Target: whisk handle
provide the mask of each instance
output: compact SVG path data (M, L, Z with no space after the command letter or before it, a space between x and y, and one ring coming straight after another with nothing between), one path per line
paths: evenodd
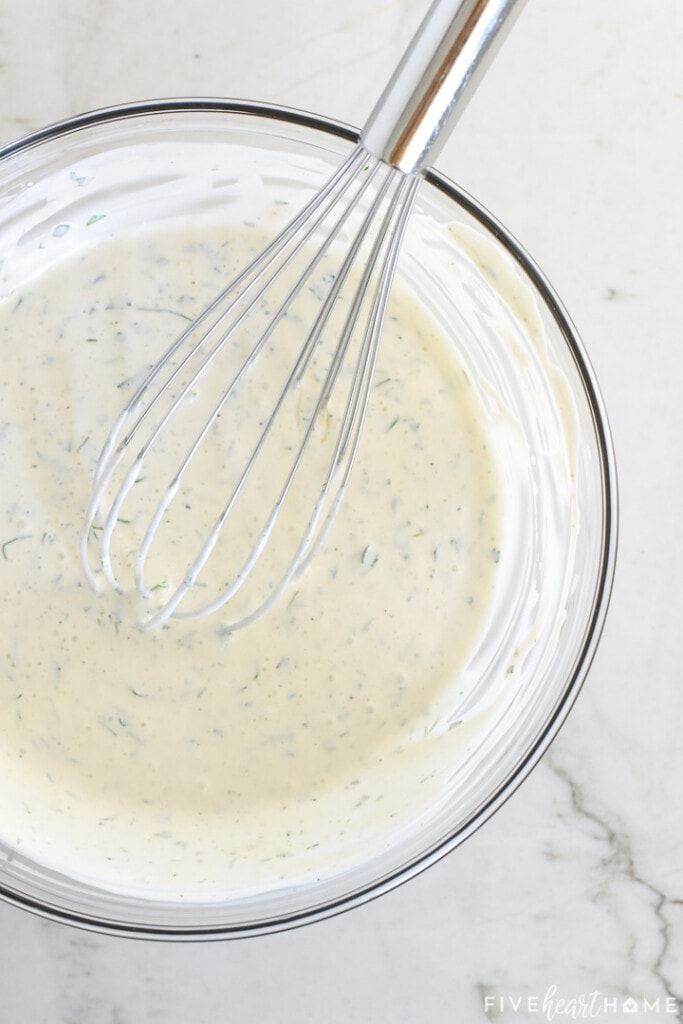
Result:
M407 173L422 173L433 161L506 34L501 29L508 29L525 0L435 0L370 116L361 135L362 142L370 153Z

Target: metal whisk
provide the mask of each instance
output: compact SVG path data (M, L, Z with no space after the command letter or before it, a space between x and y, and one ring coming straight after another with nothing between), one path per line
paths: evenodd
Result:
M335 516L346 489L362 431L387 304L403 235L424 173L464 105L522 0L436 0L375 108L349 158L297 216L249 263L172 344L138 387L114 423L97 465L81 541L81 561L92 588L99 592L101 581L124 593L121 571L131 573L135 591L151 601L145 625L208 614L233 601L238 610L222 628L236 630L264 612L309 562ZM158 541L167 532L196 544L194 557L170 571L169 558L178 545ZM299 310L309 290L317 296L315 315L306 324ZM161 547L159 568L152 570L152 551ZM210 487L222 495L218 504L207 499ZM235 408L240 419L227 427Z

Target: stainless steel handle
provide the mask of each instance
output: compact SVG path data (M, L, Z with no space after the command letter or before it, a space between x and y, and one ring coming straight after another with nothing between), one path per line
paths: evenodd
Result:
M370 153L408 173L421 173L432 163L506 34L502 29L509 28L525 0L435 0L369 118L361 135L361 142Z

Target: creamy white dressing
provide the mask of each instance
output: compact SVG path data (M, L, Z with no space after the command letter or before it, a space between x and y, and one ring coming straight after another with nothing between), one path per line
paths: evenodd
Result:
M447 782L477 733L476 717L460 722L459 710L468 695L463 671L486 621L501 556L499 475L477 399L451 340L399 281L390 307L359 457L345 501L324 547L305 575L257 622L237 633L227 633L220 614L147 632L139 629L128 598L89 589L79 561L78 543L97 455L129 385L225 280L225 241L207 231L197 238L171 229L152 239L145 231L74 254L0 304L0 339L4 362L0 393L0 544L0 597L5 645L0 695L0 839L51 866L116 889L209 899L334 873L389 846L443 797ZM244 241L232 240L232 256L240 263Z

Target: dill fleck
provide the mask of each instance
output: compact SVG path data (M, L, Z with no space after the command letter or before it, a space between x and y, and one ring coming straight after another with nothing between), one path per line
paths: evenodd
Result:
M5 561L9 561L9 557L7 553L9 546L19 541L26 539L30 539L30 535L20 535L10 539L2 544L2 555Z
M363 550L361 557L361 563L371 568L375 566L379 559L379 554L373 549L371 545L367 545Z

